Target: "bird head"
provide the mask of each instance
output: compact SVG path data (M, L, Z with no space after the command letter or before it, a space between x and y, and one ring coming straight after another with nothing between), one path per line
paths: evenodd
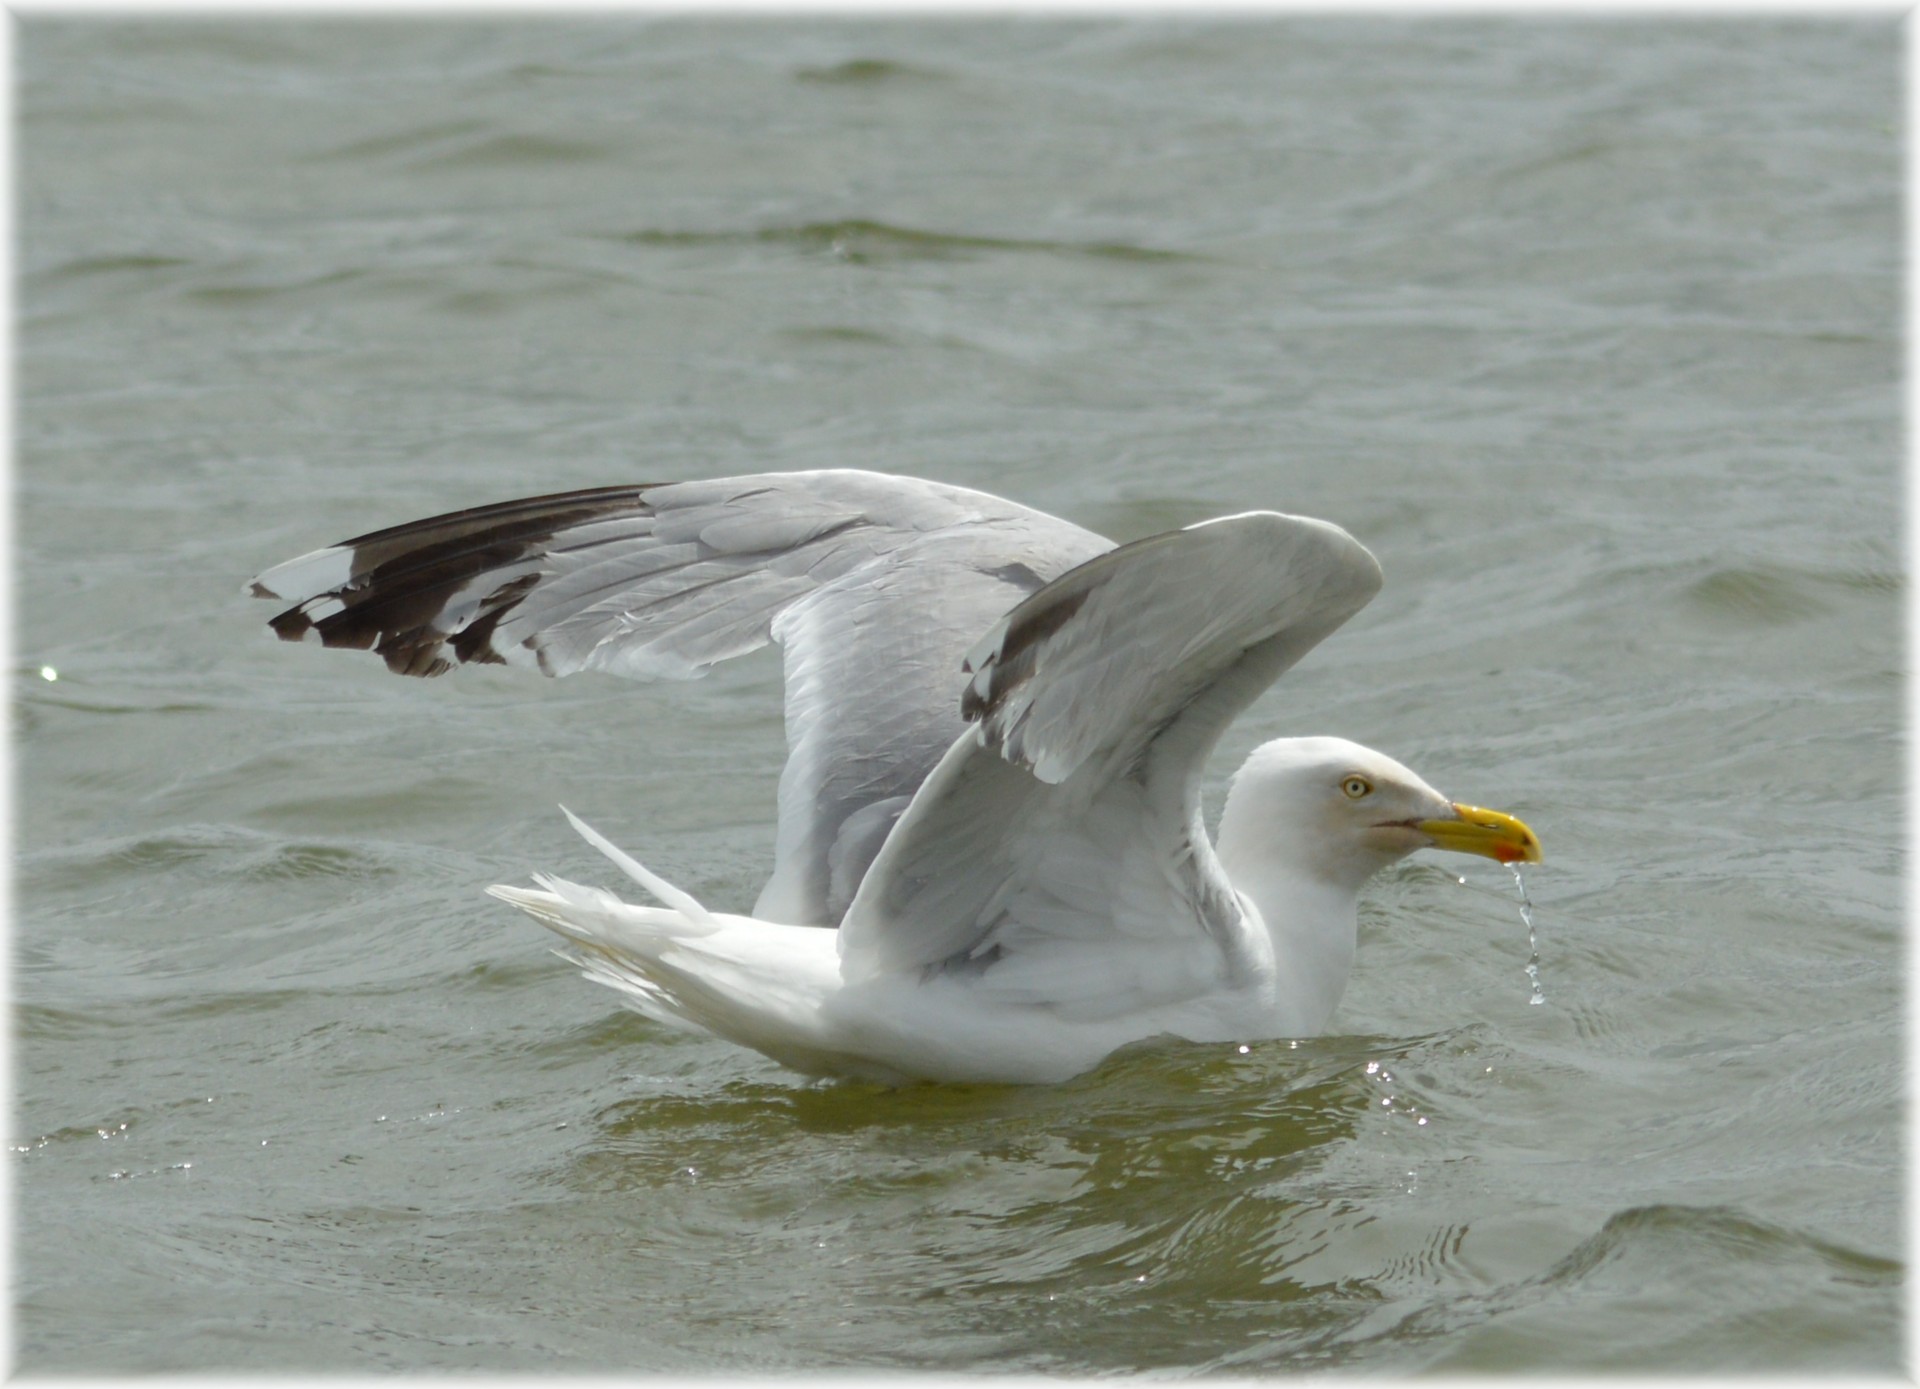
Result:
M1221 826L1222 861L1236 856L1249 836L1264 842L1268 856L1277 852L1298 867L1356 887L1375 872L1417 850L1431 848L1474 854L1509 863L1541 862L1540 840L1526 824L1507 814L1449 800L1393 758L1343 739L1321 737L1277 740L1257 748L1236 775Z

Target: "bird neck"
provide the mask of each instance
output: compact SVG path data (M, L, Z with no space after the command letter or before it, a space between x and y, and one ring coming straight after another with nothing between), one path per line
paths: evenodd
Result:
M1327 871L1327 862L1310 841L1278 842L1265 818L1249 814L1229 797L1215 851L1234 889L1257 913L1273 952L1276 1031L1284 1035L1311 1035L1325 1030L1346 985L1356 951L1358 883Z

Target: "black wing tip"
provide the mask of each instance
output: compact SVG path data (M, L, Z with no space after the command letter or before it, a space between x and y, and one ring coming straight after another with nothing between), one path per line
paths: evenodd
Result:
M669 484L654 482L605 486L534 495L457 510L401 523L342 541L330 549L375 549L441 532L448 536L482 534L519 523L537 526L577 512L583 515L644 504L645 493Z
M279 614L269 620L268 627L283 641L300 641L305 639L314 625L301 608L293 608Z
M326 547L345 554L344 568L349 577L322 592L310 594L270 620L268 625L283 641L317 640L326 647L376 651L392 673L418 677L440 676L458 664L504 664L507 657L492 641L498 625L541 581L539 572L522 573L502 582L476 605L456 631L441 626L450 599L478 576L536 559L562 530L597 519L647 509L646 493L666 484L644 483L576 490L517 499L406 522ZM252 596L285 601L287 596L254 579L247 590ZM320 604L334 609L323 617L312 616Z
M282 641L304 641L317 639L322 646L339 649L372 650L382 657L389 670L402 675L429 676L442 674L456 663L441 655L449 636L425 627L389 634L367 621L357 619L352 607L316 620L303 604L276 615L267 625ZM490 632L499 615L489 613L484 634L476 636L469 651L460 654L458 659L500 662L502 658L489 647L480 650L480 643ZM464 633L453 634L456 644Z
M441 654L445 643L437 637L424 640L405 640L382 643L376 649L382 656L389 671L395 674L423 678L437 677L452 669L455 663Z

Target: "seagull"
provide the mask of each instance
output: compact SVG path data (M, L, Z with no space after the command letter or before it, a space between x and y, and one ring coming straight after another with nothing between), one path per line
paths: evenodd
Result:
M698 677L717 662L775 643L784 654L786 740L772 872L749 916L715 911L640 864L562 807L577 830L653 900L643 905L551 875L488 890L561 936L560 953L647 1018L725 1038L803 1073L880 1081L1057 1083L1092 1068L1120 1047L1164 1035L1207 1044L1314 1035L1327 1028L1354 962L1358 894L1371 875L1420 848L1456 851L1516 864L1541 861L1539 839L1516 817L1451 801L1394 759L1339 737L1284 738L1257 747L1233 778L1214 840L1198 800L1206 758L1234 716L1377 593L1382 573L1372 554L1334 523L1265 510L1225 516L1120 545L1056 517L978 491L899 475L829 470L578 490L478 507L384 529L283 562L251 581L251 594L288 604L268 625L280 638L375 651L395 673L432 677L463 663L508 663L557 677L591 669L639 679Z

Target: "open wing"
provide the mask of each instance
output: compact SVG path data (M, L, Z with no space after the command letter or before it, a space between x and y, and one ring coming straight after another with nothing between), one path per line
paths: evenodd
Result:
M1263 512L1223 518L1129 544L1090 560L1022 601L973 649L965 707L978 735L957 741L929 776L875 861L843 922L839 942L844 972L853 982L899 972L969 972L974 989L1087 1017L1154 1006L1221 986L1243 966L1240 907L1200 822L1198 789L1205 759L1227 724L1278 676L1367 602L1382 582L1375 559L1343 530L1326 522Z
M963 656L989 626L1025 596L1112 543L1067 522L983 493L910 478L838 470L574 491L476 508L377 531L280 564L252 581L251 593L290 604L270 622L281 638L376 651L398 674L437 675L462 662L507 662L557 676L595 669L635 678L691 678L723 660L777 641L785 648L789 757L781 778L775 871L755 910L764 918L816 925L836 923L899 812L964 726L959 707Z

